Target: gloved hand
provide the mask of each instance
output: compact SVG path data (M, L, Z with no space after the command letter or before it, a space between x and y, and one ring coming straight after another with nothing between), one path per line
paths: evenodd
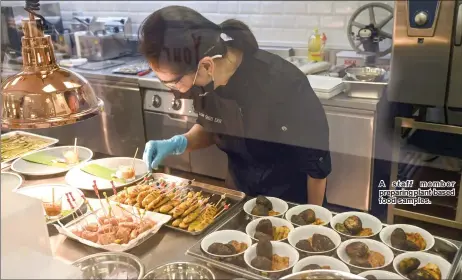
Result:
M157 169L159 164L161 163L164 158L170 155L178 155L182 154L186 150L187 144L187 138L183 135L177 135L167 140L147 141L143 155L143 161L147 164L148 168Z

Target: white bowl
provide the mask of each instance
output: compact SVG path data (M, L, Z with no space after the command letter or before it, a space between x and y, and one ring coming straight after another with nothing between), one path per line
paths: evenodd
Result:
M272 197L265 197L272 203L273 207L273 211L275 211L281 213L272 217L283 217L283 216L287 211L289 207L287 203L285 201L278 198ZM256 198L253 198L245 203L243 207L244 211L249 215L254 218L259 218L264 216L258 216L251 214L252 211L256 204Z
M295 248L301 252L314 255L319 254L326 254L331 252L338 248L341 243L341 238L339 234L330 228L313 225L306 225L308 226L303 226L296 228L289 233L288 238L288 242ZM313 236L315 233L324 235L331 239L331 240L335 245L334 249L322 252L311 252L300 249L296 247L297 242L301 240L305 240Z
M406 279L401 276L395 273L383 270L371 270L367 271L364 271L357 275L363 277L365 277L364 278L369 275L375 276L378 280L401 280Z
M286 243L275 241L271 241L272 246L273 250L273 254L276 254L282 257L289 257L289 267L285 269L281 270L273 271L267 271L255 268L251 265L251 261L256 257L256 250L257 244L252 245L244 254L244 260L247 265L252 268L260 272L268 273L272 273L286 271L293 267L297 263L299 259L299 253L293 247Z
M382 222L377 218L369 214L361 212L345 212L336 215L332 217L330 224L332 228L336 231L342 236L349 238L362 239L369 238L379 234L382 229ZM367 236L357 236L345 234L340 232L335 229L335 226L338 222L343 224L346 219L351 216L357 216L361 220L363 228L371 228L373 232L373 235Z
M317 218L321 219L324 223L320 226L328 225L332 218L332 213L327 209L323 207L317 205L313 205L307 204L309 205L299 205L294 207L290 209L286 212L285 217L288 221L297 226L304 226L291 222L291 218L293 215L297 215L301 213L303 211L308 209L312 209L315 213Z
M278 226L285 226L289 228L290 229L289 233L294 230L294 226L291 223L284 219L275 217L262 217L264 218L260 218L253 220L247 224L246 229L246 234L252 238L252 240L258 241L258 240L254 238L254 236L256 232L256 228L259 222L266 219L271 221L273 227ZM282 241L288 239L286 238L287 239L276 240L278 241Z
M394 250L398 252L408 252L405 250L403 250L393 247L390 240L392 232L396 229L399 228L403 229L405 233L418 233L423 237L426 242L426 248L420 251L427 251L433 247L435 243L435 240L432 234L425 230L416 226L404 224L396 224L394 225L390 225L382 229L380 233L380 237L381 241Z
M392 263L394 256L393 251L389 247L382 243L378 241L370 239L351 239L341 243L341 244L337 249L337 254L340 259L349 266L362 270L373 269L375 270L384 268ZM369 250L374 251L380 253L384 256L385 261L383 266L379 267L371 268L365 268L350 264L350 258L346 252L346 246L354 242L361 242L365 244L369 247Z
M332 270L345 272L350 273L350 269L344 263L337 259L329 256L310 256L298 261L295 265L292 270L292 273L295 273L303 271L303 268L308 265L312 264L316 264L320 266L330 266Z
M213 254L208 251L209 246L216 242L225 244L229 242L234 240L240 242L246 243L249 248L252 244L252 239L245 233L240 231L234 230L220 230L222 231L217 231L210 234L203 238L201 242L201 247L204 252L215 257L221 258L225 258L234 257L239 255L244 254L245 251L236 254L230 255L219 255Z
M399 272L398 267L399 264L403 259L412 257L418 259L421 263L418 268L420 268L428 264L428 263L432 263L438 266L441 272L442 278L440 279L447 279L449 273L451 268L451 264L448 261L441 257L430 253L424 252L409 252L403 253L397 256L396 257L393 262L393 267L396 272L407 279L407 277Z

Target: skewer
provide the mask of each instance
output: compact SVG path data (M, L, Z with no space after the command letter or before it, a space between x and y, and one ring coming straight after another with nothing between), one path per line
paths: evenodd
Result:
M113 193L116 197L117 194L117 191L113 181L111 180L110 182L112 187Z
M103 194L105 198L108 205L109 218L110 217L112 217L112 208L107 195L106 192L103 192Z
M75 138L74 145L74 153L77 154L77 138Z
M67 193L65 194L67 199L68 203L73 211L72 211L71 215L72 213L73 220L77 219L77 215L76 213L74 217L75 208L73 204L71 202L69 195L69 193ZM80 226L81 230L84 230L83 225L82 227L80 223L78 223L78 226ZM88 225L88 221L85 221L87 225Z
M94 180L93 183L93 188L99 200L101 206L105 215L106 217L107 215L106 209L105 209L100 197L98 188L96 182L96 180Z
M229 209L230 204L225 204L222 210L216 214L213 218L214 219L220 215L220 214Z
M52 187L52 204L53 208L55 204L55 194L54 187Z
M131 166L134 171L134 169L135 159L138 152L138 146L135 152L135 154L132 160L132 165Z
M224 200L226 198L226 194L223 194L220 199L215 205L215 207L219 206L219 205L223 199Z
M86 198L84 194L83 193L81 197L84 199L84 202L90 210L92 214L96 217L96 224L97 222L100 226L101 224L99 222L99 218L97 214L95 212L93 208L90 204Z
M73 196L72 192L69 192L68 194L71 198L75 205L77 206L77 203L74 197ZM79 206L78 211L81 213L79 214L83 216L83 213L80 209L80 208Z
M129 187L124 187L124 189L126 193L127 199L129 197L128 188ZM134 213L134 209L132 209L133 211L132 215L136 216L135 211Z

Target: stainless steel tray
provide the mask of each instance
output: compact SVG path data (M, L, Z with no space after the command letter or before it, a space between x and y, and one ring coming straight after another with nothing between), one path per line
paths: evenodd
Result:
M188 255L203 261L207 263L208 265L235 275L237 275L246 279L271 279L272 277L263 276L246 265L242 258L229 258L213 259L209 255L202 251L201 246L199 241L186 251L186 255ZM440 255L452 263L459 247L449 240L438 237L435 236L435 246L428 252ZM222 225L214 230L215 231L229 229L239 230L245 232L245 228L251 219L242 209L230 218ZM394 272L391 264L390 266L386 267L386 270ZM351 272L355 274L362 272L360 271L355 271L351 268ZM296 206L297 205L289 202L289 208ZM274 277L279 278L286 275L274 275ZM331 256L338 258L337 254L335 253ZM380 241L378 235L376 235L376 239ZM300 255L300 259L306 256ZM291 274L291 269L290 271L285 274Z
M201 234L207 231L212 227L216 225L225 218L228 217L228 218L236 211L238 207L242 207L241 203L246 197L245 193L229 189L193 181L191 185L184 187L194 191L201 191L206 196L216 194L216 200L212 198L209 202L217 202L220 196L224 194L226 195L226 200L230 205L229 209L220 214L213 222L201 231L197 232L191 232L171 225L174 219L173 219L167 224L165 226L175 230L183 232L187 234L196 236ZM153 173L152 177L155 181L162 178L168 181L186 185L189 180L175 176L167 174L161 173Z
M59 142L59 140L55 138L48 137L36 134L23 131L12 131L1 135L1 139L2 141L12 136L19 135L29 136L41 139L42 140L47 141L48 143L39 148L27 151L26 153L23 153L13 158L11 158L3 162L1 162L1 169L3 169L9 166L11 162L20 157L21 157L30 152L41 150L50 146L54 145Z

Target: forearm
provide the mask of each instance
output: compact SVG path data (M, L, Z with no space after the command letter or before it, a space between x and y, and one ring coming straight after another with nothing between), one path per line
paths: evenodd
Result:
M318 179L308 176L307 184L308 192L308 203L311 204L318 205L322 206L324 199L326 187L326 178L322 179Z
M197 124L195 124L184 136L186 137L188 141L188 145L187 146L186 151L189 152L199 149L205 148L215 144L213 138L213 134L206 131L205 130L201 125Z

